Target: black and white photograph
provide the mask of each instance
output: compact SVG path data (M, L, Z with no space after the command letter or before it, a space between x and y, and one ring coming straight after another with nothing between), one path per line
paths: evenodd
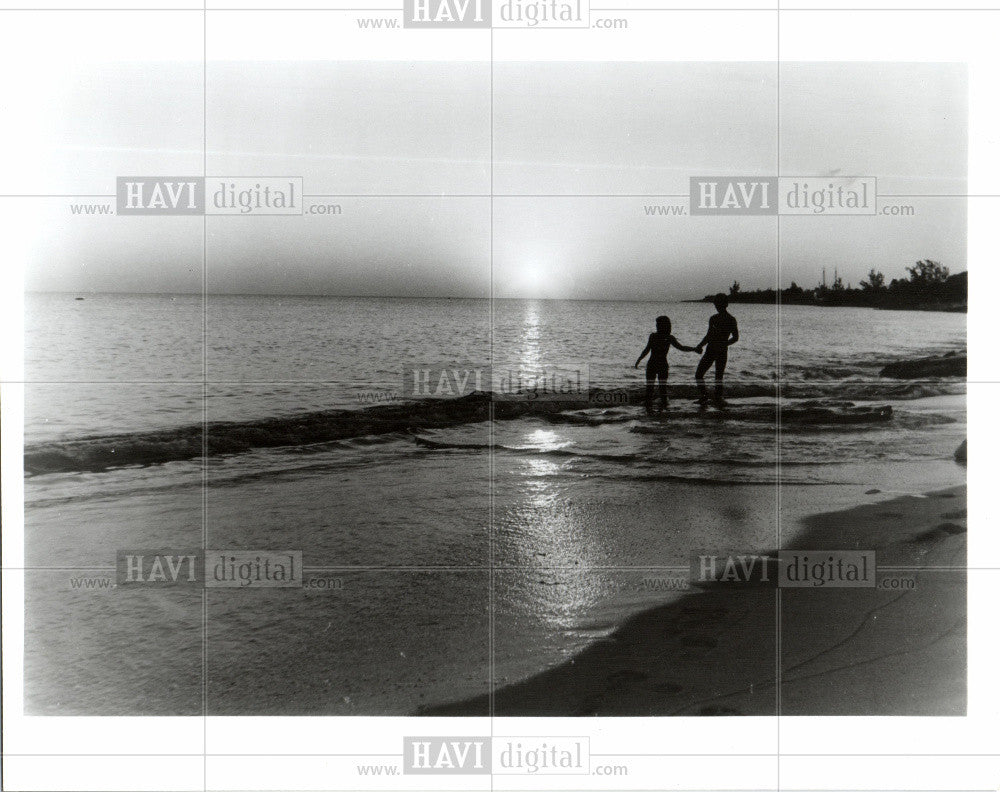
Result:
M985 313L980 321L978 379L968 374L971 260L993 255L971 224L992 226L993 185L969 170L983 127L981 66L951 58L813 58L700 58L606 57L517 51L514 38L619 36L623 48L645 20L665 27L680 10L589 8L574 3L407 0L400 9L335 11L342 36L392 35L424 47L419 58L332 48L328 59L264 48L271 25L302 31L329 17L302 9L4 10L7 43L52 31L64 52L11 100L30 136L6 150L9 281L3 375L5 789L545 789L936 790L996 788L998 692L975 693L995 648L971 610L989 617L995 558L966 544L990 523L969 518L967 395L992 393ZM918 770L940 754L973 757L965 775ZM134 28L135 37L106 52L103 14ZM259 38L215 47L245 10ZM864 768L872 755L913 762L907 777ZM130 782L129 773L173 756L178 772ZM992 280L974 280L984 312ZM297 755L300 775L278 772ZM986 422L972 444L991 442Z

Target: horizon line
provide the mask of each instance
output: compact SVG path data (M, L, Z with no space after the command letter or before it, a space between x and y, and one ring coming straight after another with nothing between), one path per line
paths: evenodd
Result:
M401 299L456 300L519 300L601 302L668 302L701 301L705 295L698 297L674 297L654 299L644 298L555 297L535 297L517 296L503 297L486 295L482 296L460 295L417 295L335 294L281 293L206 292L195 291L185 292L164 291L160 292L128 291L107 291L87 290L73 291L26 289L23 294L44 294L74 296L100 295L148 296L261 297L287 297L329 299Z

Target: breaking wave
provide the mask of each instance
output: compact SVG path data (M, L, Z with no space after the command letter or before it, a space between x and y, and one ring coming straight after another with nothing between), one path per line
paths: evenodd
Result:
M634 384L620 388L592 388L585 400L534 401L506 398L495 401L489 393L477 392L454 399L429 399L373 406L362 409L317 411L255 420L190 425L160 430L95 436L38 443L26 447L24 461L26 474L97 471L124 466L141 466L278 447L303 448L317 444L390 435L410 436L428 430L491 420L504 421L528 416L549 422L590 426L634 421L645 390ZM854 402L910 399L963 391L964 383L952 381L929 382L881 381L868 380L852 381L783 383L780 417L783 426L855 426L886 423L895 420L892 407L885 404L867 405ZM772 382L737 380L726 384L726 399L766 399L737 405L736 409L671 411L670 420L714 421L727 420L773 424L778 419L777 388ZM694 384L671 385L673 404L693 400L700 394ZM910 414L904 419L908 427L951 419L927 414ZM651 432L664 431L655 425L630 427L630 431ZM424 438L417 441L430 448L435 442Z

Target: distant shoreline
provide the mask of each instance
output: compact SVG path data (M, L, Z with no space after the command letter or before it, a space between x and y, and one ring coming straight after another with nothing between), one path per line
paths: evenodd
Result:
M898 304L889 302L884 304L857 301L835 302L827 302L811 299L790 299L783 297L780 302L781 305L795 305L830 308L850 307L855 308L867 308L879 310L931 311L935 312L964 313L968 312L967 302L957 303L946 303ZM750 305L778 305L777 301L773 294L768 299L744 298L740 296L729 298L731 305L745 304ZM713 297L707 296L700 299L681 300L682 303L712 303Z
M742 291L737 280L729 290L728 299L731 304L802 305L832 307L857 307L887 310L908 310L954 312L968 312L968 272L964 271L953 275L949 274L948 269L933 261L927 260L907 268L909 279L894 279L886 285L884 276L873 268L866 281L862 281L859 288L844 286L843 279L835 274L833 283L829 288L825 280L814 288L805 289L792 282L788 288L777 290L773 288ZM707 295L701 299L684 302L714 302L715 295Z

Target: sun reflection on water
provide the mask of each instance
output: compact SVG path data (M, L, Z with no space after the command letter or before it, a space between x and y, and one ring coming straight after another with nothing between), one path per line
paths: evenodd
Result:
M522 448L526 450L534 450L543 452L557 450L572 445L571 441L561 439L555 431L544 429L536 429L528 434L525 439L526 441Z
M601 548L595 537L585 530L577 516L577 508L554 483L568 462L535 457L523 460L522 469L524 479L517 505L511 514L511 561L523 573L518 575L522 606L528 608L536 618L553 628L563 630L576 628L586 620L601 597L602 586L591 569L601 557ZM540 451L557 450L573 444L553 430L539 428L526 433L523 448Z
M536 371L541 365L540 316L540 304L536 301L529 301L525 307L525 313L519 343L519 365L524 369L530 372Z

